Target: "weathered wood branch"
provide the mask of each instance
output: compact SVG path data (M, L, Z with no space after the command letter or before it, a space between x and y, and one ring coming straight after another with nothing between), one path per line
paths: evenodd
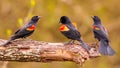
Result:
M73 61L73 62L81 64L85 62L85 60L89 60L90 58L94 58L100 56L100 55L96 49L97 48L92 48L89 52L85 50L85 49L80 46L81 44L66 45L63 43L56 43L42 42L30 40L16 40L11 43L6 46L8 47L5 47L1 46L0 49L0 61L12 61L27 62L43 62L58 61ZM0 45L6 42L6 40L4 40L0 39ZM89 44L90 46L94 46L98 45L94 43L93 44Z

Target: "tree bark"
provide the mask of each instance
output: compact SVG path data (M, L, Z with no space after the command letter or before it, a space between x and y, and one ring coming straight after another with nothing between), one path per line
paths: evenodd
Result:
M99 57L100 55L96 48L94 48L98 45L94 43L90 44L88 44L92 47L90 51L85 50L84 48L80 46L82 44L73 44L69 45L64 43L54 43L39 41L30 40L26 39L28 40L16 40L7 45L7 47L0 46L0 61L12 61L27 62L44 62L59 61L71 61L77 63L82 64L86 61L84 60L90 60L88 59ZM1 45L7 41L5 40L0 39L0 45Z

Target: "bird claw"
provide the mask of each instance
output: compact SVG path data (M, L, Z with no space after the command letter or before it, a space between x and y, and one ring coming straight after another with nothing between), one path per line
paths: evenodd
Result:
M63 44L67 45L73 45L75 43L73 42L67 42Z

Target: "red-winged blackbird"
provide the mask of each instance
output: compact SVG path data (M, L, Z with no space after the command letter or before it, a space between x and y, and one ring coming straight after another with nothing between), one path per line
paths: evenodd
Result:
M16 31L14 35L4 44L2 45L4 46L8 44L12 41L19 38L25 38L29 36L33 33L36 28L37 23L40 18L40 16L33 16L29 22L29 23L24 26L20 29Z
M115 54L115 51L110 47L110 43L108 42L110 42L108 36L108 34L105 28L102 26L100 18L98 16L94 16L92 17L94 22L93 27L94 37L97 38L100 43L99 50L100 53L106 55L110 55L111 56Z
M59 29L62 34L69 39L74 40L76 40L80 42L82 46L83 47L88 50L90 50L90 49L89 45L88 45L81 40L81 34L80 33L75 26L71 23L70 19L66 16L62 16L60 19L60 23L62 23L61 27Z

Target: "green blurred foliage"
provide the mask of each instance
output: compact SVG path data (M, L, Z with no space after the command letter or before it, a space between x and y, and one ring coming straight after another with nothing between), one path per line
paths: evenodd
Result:
M28 37L35 40L53 42L65 42L69 40L63 36L58 30L59 26L60 26L58 22L59 22L59 18L63 15L69 16L70 18L73 22L77 22L77 26L82 35L82 38L87 42L95 42L97 41L93 38L93 34L91 28L93 22L91 18L92 15L98 15L102 20L103 24L108 30L111 41L111 46L115 49L116 53L116 55L111 57L105 56L100 57L95 59L90 60L84 63L84 64L82 67L77 64L70 62L61 62L43 63L25 63L15 62L11 62L8 64L8 68L57 68L55 67L60 68L120 68L120 44L120 36L119 38L120 31L119 33L120 27L120 7L119 0L23 0L1 0L0 3L0 38L7 39L8 39L13 35L15 31L21 27L22 25L26 24L31 17L31 16L36 15L42 16L42 17L39 21L38 26L37 24L37 29L32 36ZM1 67L3 63L1 61L0 66L0 68L2 68Z

